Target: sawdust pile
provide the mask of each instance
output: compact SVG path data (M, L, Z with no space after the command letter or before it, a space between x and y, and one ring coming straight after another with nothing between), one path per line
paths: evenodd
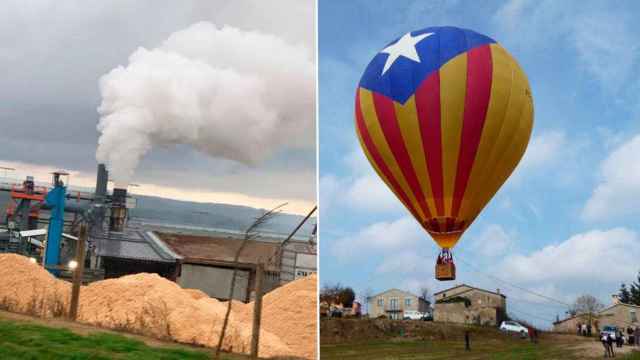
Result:
M58 280L41 267L31 261L26 257L14 254L1 254L0 259L0 309L46 317L64 316L68 308L70 293L70 283Z
M314 274L305 278L292 282L274 290L264 296L261 324L265 330L280 337L296 356L307 358L315 358L317 349L317 276ZM253 312L253 303L248 303L236 311L237 316L244 321L250 322Z
M93 283L82 288L80 298L79 321L107 328L144 334L158 338L211 347L217 345L226 309L227 303L210 298L198 289L183 289L175 283L155 274L142 273ZM313 359L316 355L317 303L316 286L317 280L314 275L279 288L264 296L262 326L260 337L260 357L291 356ZM67 282L56 279L41 267L32 263L25 257L12 254L0 254L0 305L7 310L42 316L63 316L59 311L68 309L70 286ZM232 301L232 311L223 346L223 350L248 353L250 349L253 305ZM47 305L33 310L34 298Z

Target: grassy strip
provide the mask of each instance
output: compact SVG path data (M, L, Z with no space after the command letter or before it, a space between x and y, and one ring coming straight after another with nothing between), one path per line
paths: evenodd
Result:
M101 359L149 359L176 360L180 359L192 360L209 359L210 355L204 352L175 348L158 348L150 347L140 341L111 333L98 332L85 336L76 334L66 329L54 328L38 325L4 320L0 320L0 359L36 359L40 360L55 359L71 359L75 360L88 359L96 360ZM224 359L246 359L244 356L225 355Z

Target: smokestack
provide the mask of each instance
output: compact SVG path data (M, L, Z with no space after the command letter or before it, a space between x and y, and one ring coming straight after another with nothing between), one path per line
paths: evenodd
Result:
M127 213L126 202L127 194L127 190L122 188L114 188L112 197L112 201L110 219L110 231L121 232L124 230L124 225L126 218Z
M104 200L107 193L108 175L105 164L98 164L96 184L96 188L95 192L96 200Z

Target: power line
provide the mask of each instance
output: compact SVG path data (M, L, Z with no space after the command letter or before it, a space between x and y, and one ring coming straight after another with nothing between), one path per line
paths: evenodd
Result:
M473 265L462 257L458 255L457 258L477 272L496 281L498 281L512 287L528 293L539 297L547 300L553 302L563 305L567 307L571 307L572 305L562 301L533 291L518 285L509 282L501 279L493 275L484 272L480 270Z
M548 322L554 323L555 321L556 320L551 320L543 317L525 312L524 312L520 310L511 308L510 311L511 311L522 314L523 315L535 318Z

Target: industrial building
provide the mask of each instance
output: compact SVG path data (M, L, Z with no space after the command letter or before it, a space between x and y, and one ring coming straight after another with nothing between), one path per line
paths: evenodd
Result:
M69 277L71 273L66 265L75 255L78 225L82 220L89 225L86 259L85 282L143 272L156 273L179 284L183 287L200 289L211 296L221 299L228 299L235 254L242 242L242 234L222 233L218 231L198 236L190 234L188 230L171 231L137 222L129 217L129 210L136 206L136 201L123 188L114 188L110 194L108 188L108 173L104 165L98 165L95 192L69 190L67 173L56 172L51 185L36 184L31 176L21 184L0 182L0 190L9 194L4 227L0 226L0 252L13 252L32 257L58 277ZM248 242L240 255L233 298L242 301L250 301L258 263L264 264L266 272L265 289L267 291L294 279L316 272L316 253L315 234L306 242L292 236L286 237L271 236L257 236Z
M465 284L461 284L445 290L440 291L434 294L434 321L491 326L497 326L506 318L507 308L506 297L498 288L495 292L470 286Z

